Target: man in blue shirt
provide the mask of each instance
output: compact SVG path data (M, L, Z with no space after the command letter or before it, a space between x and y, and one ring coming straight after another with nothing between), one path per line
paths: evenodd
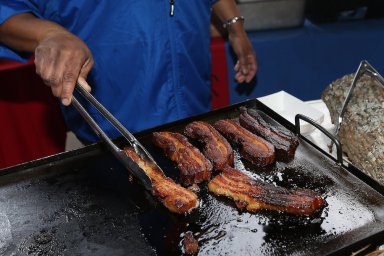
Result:
M210 53L209 48L210 38L209 31L211 8L227 26L229 40L239 60L235 67L237 81L242 82L249 82L256 73L256 60L254 52L243 27L242 20L234 0L143 0L139 1L127 0L76 0L71 1L51 0L0 0L0 57L23 61L26 57L25 53L34 53L36 71L51 89L54 95L60 98L64 106L69 106L76 80L93 94L129 130L133 132L210 110ZM93 142L99 140L73 107L63 107L63 113L69 128L84 142ZM89 106L88 110L110 137L118 136L116 131Z

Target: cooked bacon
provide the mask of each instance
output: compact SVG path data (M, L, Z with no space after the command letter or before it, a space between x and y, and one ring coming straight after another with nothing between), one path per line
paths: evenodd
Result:
M196 147L191 144L185 136L179 133L169 132L153 132L153 141L155 145L163 149L167 157L176 162L178 167L180 171L180 179L182 184L186 186L192 185L210 179L212 170L213 168L212 164Z
M213 163L214 169L218 170L222 170L225 166L229 166L233 165L234 158L234 154L232 148L228 142L214 127L207 123L202 121L194 121L186 126L184 130L184 134L191 138L196 140L205 145L204 146L203 154Z
M123 149L131 159L138 164L138 165L148 176L151 180L153 185L153 195L157 197L162 201L163 205L167 208L172 212L181 214L185 214L189 212L198 206L198 199L196 194L174 182L173 180L165 176L161 169L154 165L143 160L132 148L127 147Z
M194 234L190 231L186 231L182 240L183 252L186 255L197 255L199 249L198 242L193 235Z
M297 137L287 129L280 129L269 124L264 120L256 110L252 109L247 109L244 107L240 108L241 113L239 119L241 126L242 126L253 133L263 138L269 142L275 147L277 159L281 161L288 161L294 158L295 152L299 144Z
M228 119L220 120L213 125L220 132L231 142L240 146L241 146L240 155L252 163L259 167L265 166L271 164L275 162L275 150L272 144L254 134L242 127L237 122Z
M226 167L222 173L211 180L208 184L209 191L217 195L228 197L235 201L236 205L239 209L245 209L250 212L257 212L260 210L265 209L275 211L285 212L296 215L304 215L309 216L313 214L325 205L325 201L320 194L308 189L301 189L289 190L285 188L275 186L271 184L261 182L246 175L238 170L231 167Z

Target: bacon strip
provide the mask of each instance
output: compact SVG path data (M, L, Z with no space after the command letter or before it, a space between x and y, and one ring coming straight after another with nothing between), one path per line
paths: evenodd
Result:
M187 231L184 235L184 236L181 243L182 245L183 254L188 255L197 255L199 248L198 242L191 231Z
M163 149L167 157L176 162L180 171L180 179L182 184L186 186L192 185L210 179L213 167L211 162L195 147L190 143L189 143L187 138L183 135L178 133L168 132L153 132L153 141L155 145Z
M275 147L277 159L283 161L288 161L294 158L295 152L299 144L299 141L295 135L288 130L284 129L279 129L268 124L260 115L256 110L252 109L247 109L244 107L240 108L241 113L239 119L241 126L271 143Z
M224 120L220 120L215 123L214 127L226 137L229 141L233 143L241 146L240 155L252 163L259 167L265 166L271 164L275 162L275 151L274 147L270 143L254 134L242 127L236 122L232 120L226 119Z
M196 140L203 144L204 144L204 148L203 153L213 164L215 170L222 170L225 166L229 166L233 165L234 158L234 154L232 148L228 142L214 127L207 123L202 121L194 121L186 126L184 130L184 134L191 138Z
M132 148L127 147L123 149L131 159L138 164L138 165L148 176L151 180L153 185L153 195L157 197L162 201L163 205L167 208L172 212L181 214L185 214L189 212L198 206L198 198L196 194L174 182L173 180L165 176L165 175L158 167L147 162L142 159Z
M325 200L317 193L308 189L303 189L289 190L285 188L275 186L271 184L263 183L248 176L238 170L231 167L226 167L222 173L211 180L208 185L209 191L217 195L229 197L236 202L236 206L240 209L245 209L250 212L256 212L262 209L285 212L296 215L306 215L308 216L313 214L325 205Z

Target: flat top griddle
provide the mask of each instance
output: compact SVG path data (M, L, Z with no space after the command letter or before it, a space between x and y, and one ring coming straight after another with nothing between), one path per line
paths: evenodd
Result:
M252 214L238 211L232 201L210 194L205 183L200 185L199 197L201 201L200 207L189 215L182 216L171 213L139 185L129 181L127 171L104 149L101 143L34 161L0 171L0 238L0 254L13 255L181 255L180 242L185 231L192 231L199 242L199 255L328 255L349 253L364 246L377 244L384 233L384 196L380 187L353 167L341 166L302 136L295 157L290 163L277 162L275 166L259 169L241 159L235 148L235 167L260 180L289 188L301 187L313 189L326 197L327 206L313 217L302 217L266 211ZM251 100L222 109L168 124L135 134L170 178L178 180L178 171L173 163L165 157L161 150L152 146L151 135L154 130L182 131L186 124L194 120L214 121L224 118L237 118L240 106L255 108L269 116L273 122L277 121L292 131L293 126L257 100Z

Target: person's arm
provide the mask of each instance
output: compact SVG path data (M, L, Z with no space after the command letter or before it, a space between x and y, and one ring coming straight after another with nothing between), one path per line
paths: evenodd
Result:
M243 24L240 20L231 24L227 27L228 33L228 38L235 53L238 59L235 68L236 73L235 77L238 82L250 82L256 74L257 69L256 56L252 46L246 33ZM240 13L238 8L234 0L218 0L212 7L214 12L220 20L224 23L231 19L235 17L240 17Z
M0 43L1 43L17 51L35 53L35 58L36 72L51 89L53 94L61 99L64 105L69 105L71 101L74 88L77 80L88 90L91 90L86 81L86 78L93 65L93 58L90 50L86 44L80 39L58 24L45 20L40 19L29 13L14 15L0 25Z

